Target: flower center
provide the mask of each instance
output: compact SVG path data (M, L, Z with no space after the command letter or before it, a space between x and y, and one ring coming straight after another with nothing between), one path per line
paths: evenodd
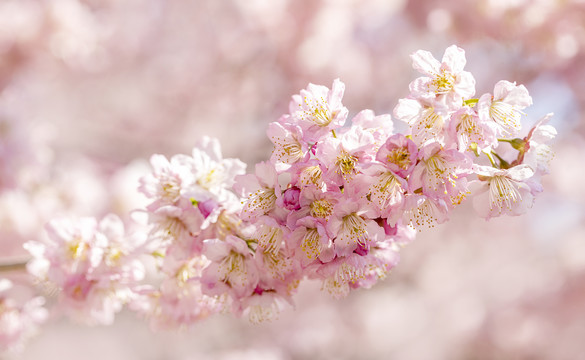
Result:
M322 218L326 219L327 218L332 214L333 210L333 206L330 201L329 201L325 199L320 199L322 200L317 200L313 201L310 205L310 212L311 216L318 218Z
M490 118L503 128L508 134L512 134L520 130L521 126L519 117L519 113L515 110L513 106L505 102L501 101L494 101L490 107L489 112Z
M333 117L328 108L327 103L324 98L319 99L322 101L315 100L305 97L304 102L308 110L303 110L303 119L313 123L321 127L324 127L330 124L333 119ZM302 107L301 103L298 105Z
M260 233L258 237L258 243L264 250L264 252L274 254L274 255L278 254L282 241L283 231L277 227L264 226L260 228Z
M355 166L358 160L358 157L351 155L345 151L343 149L336 160L335 164L337 168L336 173L340 173L346 180L356 173Z
M410 165L410 153L406 147L398 147L389 151L387 157L387 161L396 165L403 170L407 170Z
M307 228L307 229L300 245L301 249L305 254L309 260L313 260L317 258L317 257L322 251L320 239L320 235L316 228Z
M469 142L482 143L484 139L482 129L478 125L474 117L470 114L462 114L460 123L457 125L456 129L459 134L466 137Z
M365 245L368 238L368 235L366 229L366 223L364 219L355 213L350 213L352 214L347 215L342 218L342 222L341 231L339 235L340 241L347 244L354 243L358 244Z
M273 188L262 188L251 194L246 205L246 211L252 213L259 213L264 214L268 212L273 209L276 201L276 196Z
M301 182L306 185L312 184L318 187L322 182L322 171L320 167L316 165L317 166L310 166L303 169L300 176L301 178Z
M289 164L295 163L299 160L304 156L301 145L296 137L292 136L273 138L273 141L275 145L273 152L276 158L280 161Z
M438 94L445 94L452 90L455 82L455 76L451 73L443 69L442 69L440 74L436 75L429 85L429 90L430 90Z
M222 280L227 284L231 286L244 287L247 279L247 271L244 259L244 255L233 251L231 251L229 255L225 258L220 265L221 270L223 270L224 276Z
M371 200L377 204L381 210L383 210L390 206L399 202L402 194L402 188L400 184L394 175L390 172L387 172L380 175L377 182L372 186L370 190L371 196Z
M490 209L497 207L501 213L504 207L512 209L513 204L523 200L517 186L517 182L503 175L495 175L489 182L489 189Z
M180 196L180 192L181 188L180 186L181 180L177 177L172 176L163 180L160 185L161 187L158 195L162 198L166 200L171 203L175 202Z
M218 183L221 183L221 170L217 169L211 169L211 170L197 180L197 184L204 188L208 190Z

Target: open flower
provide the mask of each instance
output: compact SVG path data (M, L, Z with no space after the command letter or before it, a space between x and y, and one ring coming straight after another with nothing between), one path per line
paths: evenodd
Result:
M429 197L436 198L442 198L449 201L454 205L459 203L468 193L466 175L470 172L471 161L466 155L455 150L443 150L438 143L432 143L422 148L419 154L420 159L409 179L409 187L414 193L417 189L421 189L423 194Z
M216 296L228 293L232 298L237 300L247 296L251 295L257 284L259 279L258 271L250 250L246 242L242 239L232 235L228 235L224 241L216 239L209 239L204 241L204 246L203 253L211 263L203 270L201 280L203 287L202 289L203 293L211 296Z
M370 132L365 131L360 127L354 126L349 129L338 137L329 136L322 138L317 148L316 156L324 164L327 169L326 178L330 179L333 183L339 186L349 183L360 171L362 165L369 162L374 159L375 153L374 148L375 144L373 136Z
M255 175L251 174L243 175L236 177L236 183L234 188L240 195L246 199L243 203L244 205L241 215L243 220L251 220L268 213L275 208L276 200L280 195L280 188L276 171L273 165L267 162L257 163Z
M394 115L397 119L405 122L409 124L412 138L416 145L421 146L431 141L442 142L444 138L444 129L446 120L446 116L440 113L432 103L424 99L419 100L417 99L406 98L400 99L398 104L394 109Z
M497 135L503 137L516 136L522 127L520 121L522 113L521 111L532 104L532 100L526 88L522 85L517 85L508 81L502 80L494 86L494 94L485 94L481 96L477 104L478 112L481 119L489 123L494 128Z
M474 207L479 215L488 219L502 214L515 215L519 215L526 212L528 208L532 207L534 198L533 190L529 184L528 180L533 177L534 171L530 166L523 164L507 169L498 169L486 166L476 166L473 171L478 174L480 178L480 186L474 199Z
M305 141L310 142L315 141L324 134L340 127L344 125L346 119L348 114L348 109L344 107L341 101L344 92L345 86L339 79L334 80L331 90L320 85L309 84L306 90L301 90L299 94L293 96L289 106L290 116L282 117L279 121L282 123L287 123L298 125L302 128Z
M466 61L464 50L454 45L446 49L441 63L435 59L429 51L420 50L411 55L413 62L413 68L427 76L418 78L410 84L411 95L415 98L424 98L430 101L436 106L440 108L442 107L452 111L459 109L462 105L464 99L468 99L475 94L475 80L469 72L463 71Z

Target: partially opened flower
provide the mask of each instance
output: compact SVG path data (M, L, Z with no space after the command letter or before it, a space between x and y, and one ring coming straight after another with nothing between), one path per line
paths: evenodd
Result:
M523 141L524 147L522 150L522 154L519 159L519 162L527 164L539 175L549 174L549 165L554 156L554 153L550 145L550 144L557 135L556 129L548 123L552 114L548 114L537 122Z

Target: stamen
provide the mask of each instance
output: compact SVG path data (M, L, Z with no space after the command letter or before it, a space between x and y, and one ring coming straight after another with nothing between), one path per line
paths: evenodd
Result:
M322 200L317 200L313 201L310 205L310 214L314 217L327 219L332 213L333 211L333 206L330 201L329 201L325 199L320 199Z
M302 250L305 254L309 260L313 260L317 258L321 253L322 249L320 238L321 237L316 228L307 228L307 229L303 238L300 246Z
M413 125L413 137L420 142L424 142L430 139L436 138L440 133L443 129L444 121L443 117L437 114L432 107L427 107L421 114L420 118Z
M233 251L230 252L230 253L220 264L218 271L225 275L220 280L231 286L244 287L247 281L247 270L244 259L244 255Z
M494 101L490 107L489 112L490 118L494 121L499 125L503 127L504 131L508 134L513 134L520 130L521 126L519 117L519 113L515 110L513 106L509 104L502 101Z
M405 215L408 220L408 225L415 229L420 230L425 227L433 228L438 221L437 214L439 210L435 204L430 199L425 199L421 204L409 210L405 211Z
M445 70L446 69L441 69L441 74L435 74L434 79L430 82L428 86L430 91L434 92L438 94L446 94L452 90L455 82L455 76L451 73Z
M260 246L264 249L264 251L275 255L278 254L282 242L283 232L280 228L276 227L264 226L260 228L260 233L258 236L258 242Z
M301 159L304 155L300 142L293 136L286 137L273 137L272 140L275 146L273 153L276 157L278 161L288 164L292 164L296 162Z
M505 207L511 211L513 204L523 200L519 191L517 182L503 175L498 175L491 178L489 182L489 190L490 208L492 211L495 207L501 212Z
M341 242L349 244L353 243L358 244L365 246L368 239L368 234L366 230L366 223L364 219L355 213L351 213L351 214L344 216L342 220L341 230L338 237Z
M399 196L403 193L402 188L396 177L391 172L387 172L382 174L378 177L378 181L370 188L371 197L371 201L375 202L379 208L383 210L399 201Z
M311 166L304 168L301 172L300 178L301 182L305 185L310 185L310 184L314 185L318 187L322 184L322 171L320 167L316 165L317 166Z
M305 97L304 102L309 109L310 110L305 110L304 109L302 119L311 122L321 127L324 127L329 125L332 121L333 117L328 108L327 103L324 98L321 97L320 101L315 100ZM301 108L302 106L300 103L299 105Z
M388 153L387 157L387 161L396 165L403 170L407 170L410 165L410 153L406 147L398 147L393 149Z
M351 155L342 149L336 160L335 165L337 168L335 172L342 175L347 182L350 178L357 173L355 166L358 161L358 157Z
M274 208L276 200L276 196L273 188L266 188L264 187L251 194L250 195L246 204L244 211L251 214L257 214L255 213L265 214Z

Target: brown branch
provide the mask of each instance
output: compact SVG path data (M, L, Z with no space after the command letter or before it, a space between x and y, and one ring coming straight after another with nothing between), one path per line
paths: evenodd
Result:
M17 260L9 261L1 263L0 264L0 273L9 272L22 271L26 271L26 265L28 261L28 259L19 259Z

